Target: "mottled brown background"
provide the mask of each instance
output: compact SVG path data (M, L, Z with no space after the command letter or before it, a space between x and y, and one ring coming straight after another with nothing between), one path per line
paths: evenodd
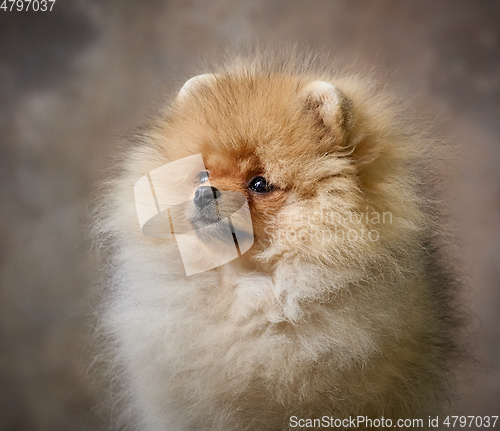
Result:
M465 268L471 275L471 305L481 320L474 348L482 366L463 384L456 414L500 415L500 406L500 154L500 2L496 0L413 0L209 1L95 1L57 0L51 13L0 12L0 431L95 431L107 429L107 424L94 412L101 393L85 376L89 339L90 292L97 278L96 265L84 229L92 186L103 177L110 151L120 145L116 135L139 123L164 86L180 84L188 75L187 70L203 56L228 46L253 42L299 42L340 55L346 61L393 74L391 80L419 112L429 112L445 124L445 134L451 137L458 156L450 171L446 192L451 201L457 236L462 243Z

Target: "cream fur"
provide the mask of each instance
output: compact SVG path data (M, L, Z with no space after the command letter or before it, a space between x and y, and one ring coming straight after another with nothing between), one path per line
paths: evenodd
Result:
M108 344L109 360L127 407L124 421L134 429L143 431L232 430L288 430L291 415L303 418L366 416L373 418L425 418L441 410L451 376L449 362L457 348L453 337L456 325L452 310L454 282L442 265L439 221L424 172L434 143L401 123L391 98L378 92L374 84L351 75L335 75L328 68L312 70L305 61L258 58L233 60L229 65L213 69L210 79L192 80L171 103L136 134L120 162L121 173L112 179L99 210L97 228L103 244L109 245L109 274L102 310L101 327ZM161 165L200 151L218 189L246 192L251 207L256 241L252 250L239 259L212 270L186 278L175 241L151 239L140 234L133 199L133 184L142 176ZM238 175L253 175L261 172L277 189L266 197L253 196ZM391 223L371 223L364 215L391 215ZM375 229L379 237L375 242L360 234L365 229ZM318 218L318 214L334 214L334 219ZM358 234L358 240L349 240L347 233Z

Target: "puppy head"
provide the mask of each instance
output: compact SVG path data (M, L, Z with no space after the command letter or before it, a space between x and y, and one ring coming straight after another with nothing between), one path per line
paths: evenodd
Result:
M381 182L377 174L389 172L391 160L395 159L381 143L383 138L379 124L386 128L389 121L379 115L379 122L365 120L365 111L351 101L351 94L356 95L355 87L334 84L329 81L291 74L247 72L243 71L201 75L187 81L168 110L159 116L148 133L153 140L155 154L166 163L201 153L204 165L194 176L197 183L183 209L187 229L205 228L199 237L207 247L220 247L221 229L254 236L253 252L265 257L301 254L316 259L351 263L374 248L367 237L348 237L348 230L357 234L367 226L362 213L371 211L374 202L368 202L366 191L373 185ZM247 201L254 232L249 232L245 217L231 217L232 227L225 226L227 217L235 213Z
M171 113L171 122L168 130L172 140L182 144L184 149L202 154L206 169L206 173L200 173L204 181L209 181L211 190L202 184L194 197L193 213L197 223L207 214L211 214L207 219L217 220L216 212L224 209L233 198L224 196L228 192L238 192L247 199L251 212L255 237L259 245L270 239L270 233L276 226L276 217L283 208L295 199L314 196L318 182L323 178L336 174L326 162L346 151L346 143L351 121L350 101L335 85L324 81L311 81L288 76L202 75L189 80L180 91Z

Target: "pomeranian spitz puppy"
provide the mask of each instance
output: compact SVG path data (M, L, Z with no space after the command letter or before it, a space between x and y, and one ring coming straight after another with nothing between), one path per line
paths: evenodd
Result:
M296 57L257 55L235 59L191 79L130 139L103 197L96 226L102 243L108 246L108 274L101 315L101 328L106 337L111 372L124 401L128 427L144 431L238 430L343 429L356 427L360 429L381 428L381 418L394 429L409 427L398 419L423 418L422 429L443 406L452 380L451 363L458 350L455 338L458 330L454 301L457 283L447 265L446 242L429 171L436 143L402 117L398 105L372 82L353 74L333 73L331 66L319 67Z

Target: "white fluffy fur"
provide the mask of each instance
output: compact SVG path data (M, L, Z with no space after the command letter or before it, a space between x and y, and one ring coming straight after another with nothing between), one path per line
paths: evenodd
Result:
M363 416L401 418L426 417L439 411L449 367L447 360L453 349L447 305L450 280L441 276L432 239L439 225L428 207L428 195L419 191L427 142L417 134L401 133L389 106L392 101L372 90L372 86L349 76L335 77L322 70L315 72L290 64L283 66L261 60L239 60L227 67L216 69L211 79L189 85L180 98L145 127L123 158L121 175L113 180L97 226L110 246L110 280L102 310L102 325L128 409L127 422L134 429L145 431L232 430L287 430L291 415L304 418ZM266 173L284 194L280 203L273 207L272 233L267 237L256 230L256 252L210 271L186 278L175 242L148 238L140 234L133 199L134 182L150 170L183 156L183 148L200 137L212 141L214 146L196 148L204 155L233 150L239 154L256 153ZM360 232L368 224L358 216L364 211L391 212L392 222L376 225L379 241L335 239L324 241L324 233ZM333 221L305 222L306 216L327 210L341 217ZM259 145L241 148L235 144L242 135ZM263 208L252 207L257 229ZM313 135L314 149L300 137Z

